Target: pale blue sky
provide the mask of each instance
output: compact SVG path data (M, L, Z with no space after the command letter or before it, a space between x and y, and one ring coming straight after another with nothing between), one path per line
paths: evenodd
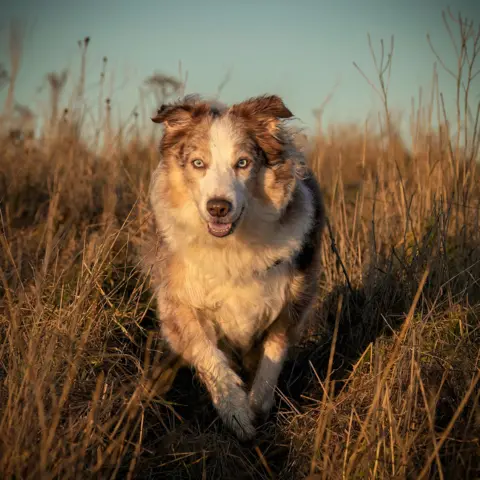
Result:
M39 103L47 98L47 92L36 92L46 74L66 67L77 73L80 59L77 41L88 35L91 39L88 58L88 86L97 82L103 56L107 56L117 89L113 95L113 103L125 115L138 101L138 87L146 77L156 70L176 76L180 60L189 75L187 91L212 95L229 70L232 77L222 93L222 100L229 102L268 92L282 95L290 109L309 126L313 124L312 110L319 106L338 81L339 85L326 113L326 121L362 120L378 105L370 88L352 65L353 60L373 78L374 72L367 41L368 32L377 48L382 37L388 44L391 35L395 35L395 51L392 71L391 106L409 113L411 98L417 95L419 86L428 87L431 81L434 58L426 40L427 31L448 63L454 64L453 52L441 18L441 10L449 5L455 13L460 10L478 23L480 19L480 0L279 0L136 0L10 0L10 5L2 1L0 62L7 62L6 27L10 18L21 18L34 25L26 44L17 91L17 100L38 109ZM443 90L449 95L452 83L442 74Z

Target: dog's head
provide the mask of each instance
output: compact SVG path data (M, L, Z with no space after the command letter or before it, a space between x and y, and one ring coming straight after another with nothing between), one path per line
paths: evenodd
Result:
M213 237L227 237L247 218L255 217L257 225L264 222L271 223L278 220L291 198L295 185L299 158L284 122L294 116L278 96L261 96L229 107L202 101L195 97L189 97L178 103L163 105L152 120L164 125L164 134L160 145L162 158L161 168L166 179L161 195L177 213L177 220L185 225L199 222ZM192 210L185 207L194 203L199 214L199 219L192 219Z

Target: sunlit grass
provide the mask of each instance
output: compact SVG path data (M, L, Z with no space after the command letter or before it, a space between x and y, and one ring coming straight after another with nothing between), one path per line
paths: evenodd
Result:
M84 133L82 94L89 40L81 43L81 74L66 112L59 104L66 79L62 74L50 75L51 103L40 139L28 136L28 121L19 130L14 122L30 113L20 110L3 116L0 149L0 470L2 478L303 478L314 473L320 478L478 478L480 451L479 363L480 345L480 182L477 163L480 140L477 100L464 89L444 93L435 76L430 100L411 116L412 146L407 149L388 108L388 61L376 55L378 80L372 80L385 106L377 125L333 125L307 140L307 156L324 189L329 222L325 231L317 309L302 344L295 348L279 383L276 411L259 431L254 445L242 445L221 425L202 386L166 352L157 333L155 314L147 279L139 272L137 250L150 219L146 206L149 178L158 159L155 137L141 128L138 114L130 118L129 128L114 129L110 105L100 87L97 134ZM480 39L466 22L456 26L464 58L474 66L480 51ZM181 93L182 81L152 77L148 82L160 101L163 95ZM448 123L443 97L454 96L458 109ZM456 75L468 86L468 63ZM106 73L106 59L102 66L102 83Z

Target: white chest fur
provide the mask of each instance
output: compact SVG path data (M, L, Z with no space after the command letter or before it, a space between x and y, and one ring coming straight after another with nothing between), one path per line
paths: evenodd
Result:
M233 344L239 347L248 347L257 335L261 334L276 318L285 304L287 293L287 289L291 280L291 265L286 262L266 270L263 268L258 274L251 264L249 269L232 270L229 265L233 258L212 258L197 256L194 262L185 262L184 287L180 293L183 301L199 311L206 322L214 324L219 335L224 336Z

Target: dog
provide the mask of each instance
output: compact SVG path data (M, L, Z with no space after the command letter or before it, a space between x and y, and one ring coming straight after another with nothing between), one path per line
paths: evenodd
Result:
M287 122L294 116L279 96L263 95L229 106L192 96L162 106L151 120L163 126L159 163L152 175L149 198L155 229L143 259L145 269L149 272L162 336L174 353L195 371L205 386L222 421L241 441L254 438L256 421L268 415L274 403L274 392L290 346L298 341L314 300L318 284L319 256L325 213L320 187L295 142ZM249 390L235 367L235 356L233 352L237 352L243 366L252 373L253 380Z

